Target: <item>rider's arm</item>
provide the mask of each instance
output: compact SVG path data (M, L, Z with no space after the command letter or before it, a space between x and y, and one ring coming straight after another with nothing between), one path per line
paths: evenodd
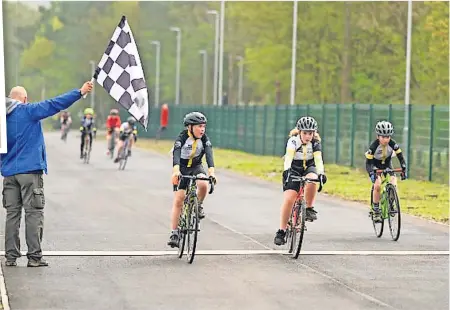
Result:
M68 117L68 122L69 124L73 122L72 121L71 116Z
M183 145L186 141L188 137L187 131L183 131L177 138L175 141L173 149L173 165L174 169L178 169L179 170L181 158L181 150Z
M373 171L374 165L374 160L373 162L374 156L374 154L378 146L378 140L375 140L369 147L365 154L366 160L366 170L370 175Z
M404 158L403 155L402 150L401 150L399 145L393 140L391 139L389 142L389 146L392 148L396 155L402 167L406 167L406 163Z
M53 98L39 102L35 103L30 103L25 105L30 118L33 120L41 120L54 115L59 112L68 108L82 97L79 89L74 89L74 90Z
M206 133L202 138L202 142L204 146L205 152L206 161L208 166L208 169L210 173L214 173L214 162L212 145L210 140L207 136Z
M297 150L299 141L298 140L298 136L292 136L288 141L286 147L286 153L284 157L284 169L285 171L291 168L292 162L293 161L296 150Z
M313 149L313 154L315 166L317 170L317 173L320 175L324 174L324 167L321 149L321 145L320 140L314 140L312 141Z

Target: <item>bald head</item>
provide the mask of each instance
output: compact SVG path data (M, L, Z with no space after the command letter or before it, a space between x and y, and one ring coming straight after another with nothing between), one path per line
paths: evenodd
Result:
M27 103L27 93L24 87L20 86L16 86L11 89L9 96L12 99L17 100L23 103Z

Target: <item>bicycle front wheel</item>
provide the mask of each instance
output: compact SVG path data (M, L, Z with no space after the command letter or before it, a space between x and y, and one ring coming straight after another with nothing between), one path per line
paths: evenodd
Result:
M394 242L399 239L401 227L401 216L400 205L396 189L392 184L388 184L387 187L388 210L388 220L390 231L391 236Z
M305 229L306 207L305 202L303 199L298 206L297 211L297 220L294 224L292 233L296 236L295 238L297 242L293 245L295 246L292 256L295 259L297 259L300 253L304 236Z
M198 212L198 204L197 197L192 198L192 204L188 211L187 224L187 255L188 263L192 264L193 260L194 260L197 242L198 232L199 221Z
M376 237L379 238L382 236L384 228L384 219L381 215L378 220L374 218L373 207L373 185L371 191L371 196L370 215L375 233Z

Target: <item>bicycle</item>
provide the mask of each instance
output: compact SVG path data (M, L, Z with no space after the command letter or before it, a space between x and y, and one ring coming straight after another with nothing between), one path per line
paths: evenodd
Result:
M285 241L288 245L288 253L292 254L292 258L297 259L300 253L304 236L304 232L306 231L306 202L304 196L304 187L306 183L319 182L319 187L318 192L321 192L323 185L319 178L315 179L307 178L303 176L292 176L291 179L294 182L300 182L300 188L293 206L286 230L286 237Z
M130 134L124 142L121 154L119 154L120 161L119 162L119 170L124 170L127 163L128 157L128 147L130 138L131 138L134 136Z
M61 129L61 141L62 139L65 143L67 141L67 137L69 129L69 125L65 124L62 124Z
M186 246L187 258L188 263L192 264L193 260L194 260L197 242L199 229L198 204L197 195L197 180L203 180L208 181L211 186L208 194L212 194L214 190L214 183L212 178L184 175L180 175L179 181L184 178L189 180L186 192L186 196L183 203L183 206L179 221L180 243L178 250L178 258L182 258L185 246Z
M90 139L90 134L86 132L85 134L84 143L83 157L84 161L85 164L89 164L91 150Z
M381 189L380 194L380 200L379 204L381 212L381 217L378 221L374 219L373 204L373 195L374 185L372 185L371 192L371 209L368 216L371 218L376 235L378 239L382 236L384 228L384 220L388 220L391 237L393 241L397 241L399 239L401 226L401 216L400 205L396 188L393 184L390 183L390 177L397 172L403 172L401 168L393 169L388 168L384 169L374 169L377 177L382 175ZM398 229L394 231L395 223Z
M117 135L117 133L115 129L113 129L111 133L111 138L109 142L108 149L110 153L110 158L112 159L114 155L114 151L116 143Z

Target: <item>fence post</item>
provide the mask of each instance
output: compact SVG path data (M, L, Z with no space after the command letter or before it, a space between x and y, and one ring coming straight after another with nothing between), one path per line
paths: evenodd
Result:
M335 140L335 163L338 164L339 162L339 151L340 153L339 147L339 143L340 125L340 104L336 104L336 121Z
M253 107L253 128L252 151L253 154L256 154L256 135L257 131L256 129L257 109L256 110L257 106L255 104Z
M326 104L322 103L322 126L321 137L322 153L324 154L324 158L326 153L325 150L325 144L326 136L325 132L326 128L325 123L326 125L326 112L325 105Z
M272 155L275 155L276 149L277 136L278 128L277 129L279 110L279 105L275 105L275 118L274 122L273 141Z
M431 114L430 134L430 138L429 157L429 171L428 180L431 181L432 181L432 170L433 164L432 166L433 158L433 150L434 130L434 115L435 105L431 105Z
M267 116L268 104L264 105L264 109L263 124L263 132L262 149L262 155L265 155L266 136L267 122Z
M369 107L369 118L368 135L368 141L371 141L372 130L373 124L373 104L370 104Z
M356 127L355 124L355 112L356 112L355 108L355 104L352 104L351 115L351 144L350 155L351 167L354 167L354 150L355 132Z
M388 120L391 124L392 122L392 104L389 104L388 115Z
M247 114L248 106L246 105L243 106L244 112L244 131L243 135L244 147L244 151L247 152L248 152L247 145Z

